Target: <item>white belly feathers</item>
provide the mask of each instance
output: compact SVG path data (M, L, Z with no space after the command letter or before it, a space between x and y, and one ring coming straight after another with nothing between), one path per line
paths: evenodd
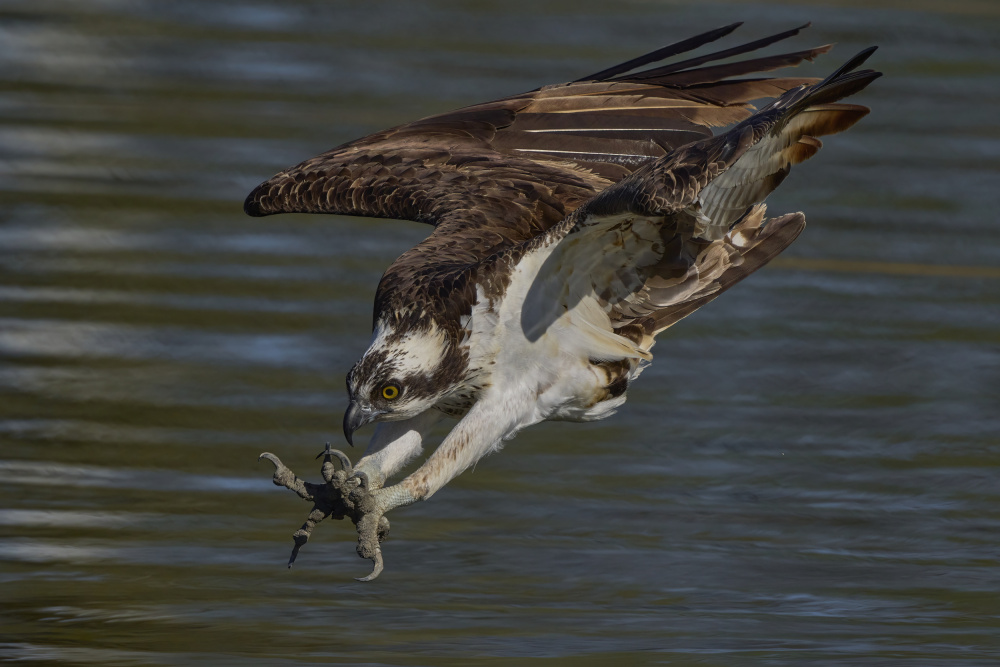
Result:
M524 407L526 413L520 416L520 428L545 420L591 421L610 416L626 399L626 395L609 396L606 388L609 383L608 372L592 362L629 360L629 381L638 376L650 355L630 340L614 333L610 319L593 294L582 295L534 340L529 340L522 326L522 311L525 295L554 246L548 246L534 251L523 257L515 269L511 282L502 299L491 302L480 288L469 325L470 366L479 370L487 384L502 392L523 392L535 398L533 405ZM553 307L564 307L552 302Z

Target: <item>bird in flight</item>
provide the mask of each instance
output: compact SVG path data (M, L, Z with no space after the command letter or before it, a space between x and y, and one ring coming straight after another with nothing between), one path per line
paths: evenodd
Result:
M875 49L864 50L824 79L761 76L766 72L802 63L830 50L829 45L799 51L731 60L796 35L805 26L698 57L676 57L730 34L738 23L689 38L580 79L414 121L346 144L281 172L251 191L244 210L254 217L289 212L327 213L418 221L435 226L430 236L392 263L377 286L371 345L346 376L349 401L342 426L349 444L360 427L378 423L364 456L353 467L346 455L327 446L319 485L300 480L271 453L261 454L275 464L274 482L315 503L307 521L296 534L290 564L320 519L350 517L358 527L358 554L373 561L372 580L384 569L380 543L388 531L387 511L425 499L525 427L546 420L590 421L608 417L625 402L627 389L650 361L656 335L720 295L783 251L805 227L802 212L767 218L764 200L795 165L813 156L823 144L817 137L846 130L870 111L863 106L838 102L871 84L881 73L859 68ZM396 484L388 481L423 450L426 434L443 418L458 421L422 466ZM757 112L751 101L769 99Z

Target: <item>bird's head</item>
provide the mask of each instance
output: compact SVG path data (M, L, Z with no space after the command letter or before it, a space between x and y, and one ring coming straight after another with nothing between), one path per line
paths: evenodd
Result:
M411 418L429 409L454 386L460 376L460 367L464 367L464 359L456 353L446 333L433 326L428 329L399 332L389 327L377 327L372 344L347 375L347 386L350 403L344 417L344 433L351 445L354 432L363 425L379 421L397 421Z

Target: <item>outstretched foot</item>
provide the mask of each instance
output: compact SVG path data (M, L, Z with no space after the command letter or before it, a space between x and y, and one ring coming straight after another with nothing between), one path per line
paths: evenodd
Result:
M358 531L358 555L373 561L373 571L358 581L371 581L379 575L384 567L379 543L386 538L389 530L389 523L372 492L367 474L360 471L355 472L348 457L343 453L330 447L329 442L317 458L323 457L321 473L325 483L317 484L303 481L281 462L277 456L267 452L261 454L258 460L267 459L276 467L272 480L275 485L287 487L304 499L314 503L313 507L301 528L293 534L294 546L287 567L292 567L300 549L308 540L316 524L329 516L336 519L351 518ZM333 462L335 457L341 463L341 469L337 469Z

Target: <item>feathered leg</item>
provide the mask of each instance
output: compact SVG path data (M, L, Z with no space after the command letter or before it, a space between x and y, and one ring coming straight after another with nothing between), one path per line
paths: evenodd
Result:
M381 488L387 479L391 477L422 451L424 437L445 415L436 409L430 409L408 420L379 423L363 457L356 463L355 472L366 474L372 490Z
M382 522L386 521L384 514L392 509L426 499L485 455L499 448L500 443L511 436L527 423L526 416L531 413L531 402L526 399L528 392L502 392L495 386L483 396L454 428L430 457L414 472L397 484L372 491L363 498L360 488L357 495L359 512L363 506L364 516L357 521L359 537L358 554L373 561L374 569L370 575L360 580L369 582L381 573L383 561L377 533Z

